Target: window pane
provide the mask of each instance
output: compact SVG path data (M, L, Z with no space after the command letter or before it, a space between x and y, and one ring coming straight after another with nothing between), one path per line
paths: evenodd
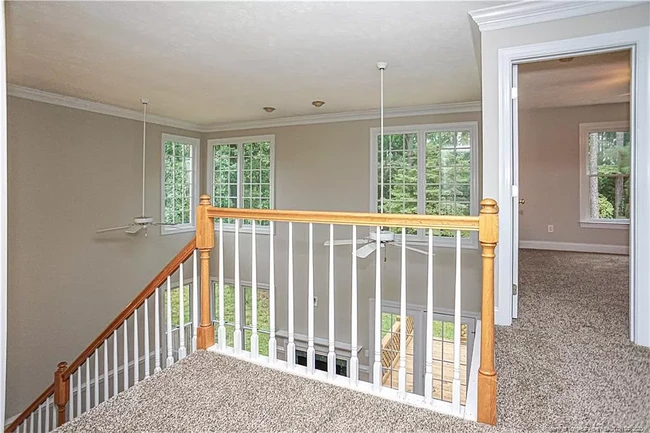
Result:
M214 207L233 208L237 208L237 203L238 189L237 185L238 171L238 148L237 144L221 144L213 146L213 185L212 198ZM224 220L224 223L232 224L234 220Z
M588 135L588 151L587 172L589 179L589 201L590 219L629 219L630 213L630 184L629 180L630 170L630 135L628 131L609 131L605 132L593 132Z
M192 145L184 143L169 141L165 141L164 146L164 211L163 222L173 224L191 224L192 207L193 207L192 187L193 177Z
M418 137L416 132L406 134L390 134L384 136L384 151L383 155L384 163L383 178L384 190L381 192L381 157L382 159L380 136L377 137L378 149L377 155L378 159L377 186L377 208L379 212L392 213L413 214L417 213L418 193ZM390 229L401 234L401 229ZM408 233L415 234L416 230L409 230ZM383 210L382 207L382 196L383 198Z
M426 133L426 166L427 172L426 181L425 210L427 214L452 215L470 215L471 191L471 137L469 131L441 131ZM446 237L455 236L455 231L438 230L436 235ZM469 235L463 233L463 238Z

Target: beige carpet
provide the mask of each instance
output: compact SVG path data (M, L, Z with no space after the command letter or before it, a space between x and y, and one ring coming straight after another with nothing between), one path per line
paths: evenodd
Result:
M172 367L111 399L59 429L61 433L74 432L641 432L650 431L650 350L632 345L627 338L628 308L628 257L540 251L521 251L520 317L512 327L497 329L496 359L499 376L498 401L498 428L487 427L260 367L220 355L200 351Z

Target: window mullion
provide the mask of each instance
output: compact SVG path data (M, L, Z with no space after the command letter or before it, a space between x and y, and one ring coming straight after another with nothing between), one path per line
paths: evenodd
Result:
M420 215L426 213L426 158L426 133L424 130L420 130L417 135L418 143L418 159L417 164L418 168L417 205L417 211ZM417 233L417 237L423 239L425 235L424 229L418 229Z
M243 151L243 142L239 142L237 145L238 152L237 175L237 207L240 208L242 207L243 197L243 164L244 160ZM239 224L241 228L243 225L243 221L239 220Z

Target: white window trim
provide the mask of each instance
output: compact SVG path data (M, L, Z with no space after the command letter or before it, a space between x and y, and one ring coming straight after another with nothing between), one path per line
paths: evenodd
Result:
M579 123L580 161L579 169L580 171L580 196L580 216L579 223L581 228L616 229L629 229L630 219L617 219L619 220L607 219L603 220L590 218L589 201L589 176L587 175L588 153L588 135L593 132L605 132L630 131L630 125L628 121L615 121L611 122Z
M266 141L270 142L270 172L269 176L270 192L270 209L275 209L275 135L262 135L258 136L250 136L214 139L207 140L207 184L208 192L213 200L212 195L214 191L214 153L212 149L215 145L236 144L238 148L238 186L237 207L240 208L242 199L242 160L243 156L242 147L244 143ZM256 225L256 234L269 234L269 227ZM223 230L226 232L233 232L235 228L234 224L223 224ZM252 229L248 226L243 226L240 221L239 231L243 233L250 233ZM214 223L217 224L216 218Z
M190 215L191 224L181 224L174 226L161 226L161 235L166 235L193 232L196 230L196 217L195 212L199 204L200 186L200 139L196 138L176 135L163 133L161 137L161 185L160 189L161 193L161 222L164 222L165 212L165 142L170 141L190 145L192 146L192 189L191 187L192 197Z
M428 132L469 131L470 135L470 215L478 215L479 207L479 201L478 196L479 192L478 183L479 179L478 164L479 157L478 152L478 122L474 121L463 122L443 123L412 125L389 127L384 127L384 134L418 133L418 211L423 214L424 193L426 176L419 176L426 168L426 161L425 156L426 146L420 145L425 143L424 133ZM377 138L380 133L380 128L370 128L370 212L377 213L377 184L378 180L377 173ZM454 238L437 236L434 241L436 247L456 247L456 242ZM476 233L472 233L469 237L462 240L462 248L478 248L478 237ZM408 235L409 243L427 243L425 235Z

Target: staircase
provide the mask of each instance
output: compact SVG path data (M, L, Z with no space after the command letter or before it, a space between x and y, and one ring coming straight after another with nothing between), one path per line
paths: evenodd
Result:
M4 432L49 432L199 350L209 350L260 365L389 399L488 424L496 424L496 374L494 368L494 258L498 229L497 205L493 200L482 200L480 215L467 217L241 209L220 209L211 206L209 197L204 195L196 212L197 234L73 362L59 362L52 383ZM433 315L434 229L455 233L456 247L453 328L449 341L453 346L453 359L448 363L453 372L451 401L439 399L434 386L434 320ZM412 342L412 324L407 316L407 233L422 230L427 237L426 338L423 387L422 393L414 393L413 378L408 376L407 349ZM482 250L483 273L482 288L482 316L477 328L472 372L466 382L466 394L461 395L461 340L466 343L468 335L461 335L461 239L464 232L477 232ZM365 306L365 299L358 299L359 268L356 254L358 229L376 232L374 293L373 330L373 346L366 371L361 370L358 342L359 305ZM382 242L379 235L385 228L394 231L401 239L400 316L387 339L382 332ZM351 226L353 237L348 263L351 273L350 290L335 290L339 260L335 260L335 227ZM327 278L327 339L315 336L314 294L316 274ZM297 281L296 227L299 223L307 226L307 265L306 288ZM350 343L342 347L336 338L336 305L349 311ZM329 228L328 260L323 267L314 261L319 256L314 240L314 226ZM268 330L261 330L258 306L258 291L263 283L268 287ZM279 255L287 256L286 297L276 291ZM234 275L234 318L226 317L226 275ZM250 289L252 305L249 312L242 295L242 267L250 265ZM296 315L307 309L305 345L296 330ZM279 301L286 306L286 330L276 328ZM217 283L211 279L211 259L217 237ZM347 355L346 375L337 374L337 361L342 351ZM242 238L248 238L250 259L242 259ZM297 305L296 295L306 289L307 305ZM387 368L397 370L397 380L385 381ZM317 346L327 353L319 363L326 371L317 368ZM306 365L300 365L296 353L305 353ZM344 301L335 302L335 294L346 293ZM260 230L268 233L263 242L257 237Z

